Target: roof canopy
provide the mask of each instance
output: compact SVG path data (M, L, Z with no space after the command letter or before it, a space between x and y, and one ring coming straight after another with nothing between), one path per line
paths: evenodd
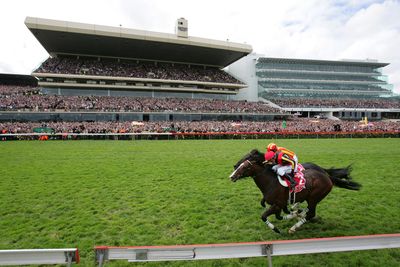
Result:
M22 85L33 86L37 86L38 82L38 80L34 77L30 75L18 74L12 74L4 73L0 73L0 84L7 85Z
M113 27L37 18L26 17L25 24L49 54L62 54L85 55L108 57L127 58L200 64L224 67L250 53L253 49L250 45L193 37L178 37L178 35L130 29L119 27Z

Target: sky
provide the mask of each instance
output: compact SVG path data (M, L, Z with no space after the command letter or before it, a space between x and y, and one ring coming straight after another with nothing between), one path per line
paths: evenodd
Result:
M235 0L84 0L1 0L0 33L0 73L29 74L43 62L49 55L26 27L24 21L27 16L112 26L167 33L174 33L176 20L181 17L188 20L189 36L192 36L250 44L253 48L253 52L270 57L331 60L354 59L359 60L372 59L391 64L383 69L383 74L388 75L388 82L394 86L394 92L400 95L400 0Z

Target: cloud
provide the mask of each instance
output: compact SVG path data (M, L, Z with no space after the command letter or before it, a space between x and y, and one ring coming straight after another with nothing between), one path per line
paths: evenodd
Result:
M317 59L329 59L334 60L345 59L376 59L382 62L392 63L384 69L384 73L389 75L389 82L394 84L396 92L400 93L400 74L399 53L396 51L400 45L400 22L397 18L400 13L400 1L383 1L375 2L371 1L368 5L362 1L341 2L335 1L321 1L312 6L293 6L290 10L286 19L279 18L282 23L274 27L265 27L263 42L259 39L254 42L257 51L272 56Z

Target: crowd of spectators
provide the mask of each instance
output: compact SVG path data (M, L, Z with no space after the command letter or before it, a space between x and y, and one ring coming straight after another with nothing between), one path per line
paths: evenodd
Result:
M71 111L124 112L162 112L166 111L179 112L225 113L265 113L280 112L280 109L272 107L267 104L259 102L236 101L205 99L167 98L133 97L121 96L72 96L44 95L40 94L38 88L26 87L1 86L0 89L0 111L20 111L24 110L31 111Z
M394 99L375 98L371 99L361 99L339 98L280 98L269 98L270 101L274 103L283 108L358 108L381 109L400 109L400 98Z
M115 59L84 59L61 57L49 58L37 69L33 72L42 73L73 74L90 75L102 76L125 77L159 79L174 80L197 81L209 82L226 83L243 84L227 73L215 67L207 67L203 66L173 63L165 63L145 61L130 61L124 60L118 61Z
M30 95L39 94L40 89L37 87L26 86L8 85L1 85L0 83L0 99L3 100L3 98L6 98L10 96L19 95Z
M42 95L38 87L4 85L0 85L0 111L19 111L23 110L44 111L88 111L111 112L161 112L165 111L182 112L229 113L262 113L281 112L281 109L273 107L267 104L260 102L234 101L202 99L172 98L126 97L128 96L76 96ZM304 98L269 98L269 100L282 108L357 108L380 109L400 109L400 99L355 99L345 98L341 99L335 98L328 99Z
M106 112L116 111L121 112L163 112L167 111L176 112L221 113L269 113L282 111L260 102L233 101L202 99L161 98L118 97L104 96L73 96L41 95L39 87L23 86L0 85L0 110L7 111L19 111L24 110L33 111L83 111ZM127 122L48 122L47 127L53 128L56 133L118 133L171 132L193 133L216 132L278 132L282 131L291 132L324 132L339 131L343 132L366 131L400 131L400 122L376 121L367 124L355 121L339 121L320 119L295 118L286 122L286 127L282 127L282 121L253 122L247 121L240 122L226 121L156 121L135 123ZM399 108L399 100L378 99L372 100L356 100L350 99L344 100L328 99L293 99L289 100L277 99L270 100L285 107L291 103L295 106L297 102L305 107L322 107L330 102L332 106L336 104L340 107L348 105L352 108L360 107L371 108ZM29 122L6 122L0 124L0 132L11 133L31 133L34 127L42 127L43 123Z
M0 123L0 132L7 133L32 133L32 129L39 127L48 127L54 129L54 133L162 133L167 132L190 133L202 133L215 132L219 133L234 132L254 132L263 133L286 132L312 133L327 132L358 132L373 131L396 132L400 132L400 122L390 121L378 121L366 124L362 122L352 121L319 120L302 118L297 118L286 122L280 121L256 122L244 121L240 122L228 121L176 121L170 122L166 121L146 122L49 122L45 123L35 122L10 122Z

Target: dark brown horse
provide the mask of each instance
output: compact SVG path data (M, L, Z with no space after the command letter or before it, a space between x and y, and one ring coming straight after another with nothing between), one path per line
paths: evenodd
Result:
M296 203L307 202L308 207L300 212L296 210L292 211L289 215L281 216L281 211L289 213L287 208L289 192L288 188L281 185L277 178L277 174L270 168L273 166L264 164L264 154L255 149L238 161L234 167L234 172L229 176L233 182L245 177L252 177L263 195L261 205L265 208L265 202L271 206L262 215L261 219L265 222L268 227L278 233L281 232L267 218L274 213L278 220L286 219L299 218L298 222L290 228L289 233L293 233L304 223L315 217L317 204L328 195L334 185L343 188L353 190L359 190L361 185L351 180L350 174L351 170L350 166L339 169L325 169L313 163L304 163L302 167L306 168L303 172L306 179L305 189L297 193L295 197Z

